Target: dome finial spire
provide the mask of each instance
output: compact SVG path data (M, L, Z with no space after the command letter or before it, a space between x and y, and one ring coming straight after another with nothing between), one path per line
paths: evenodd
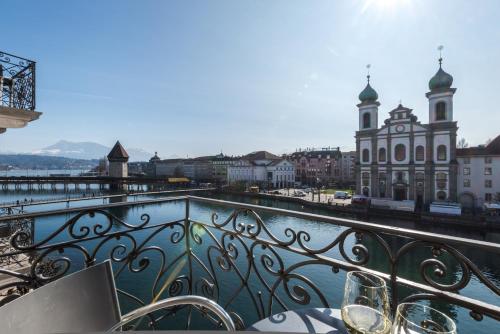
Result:
M443 45L439 45L437 49L438 49L439 53L439 65L441 69L442 63L442 59L443 61L442 55L442 51L444 48L444 46Z
M370 70L371 66L372 65L368 64L366 65L367 71L367 84L364 90L359 94L359 98L362 103L372 103L377 101L378 97L378 95L376 91L371 87L370 82Z

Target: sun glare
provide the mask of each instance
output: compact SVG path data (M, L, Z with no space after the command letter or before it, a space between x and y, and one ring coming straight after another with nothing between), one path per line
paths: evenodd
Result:
M398 9L400 7L408 5L411 1L412 0L366 0L364 5L362 9L362 13L370 9L375 8L381 11L394 11Z

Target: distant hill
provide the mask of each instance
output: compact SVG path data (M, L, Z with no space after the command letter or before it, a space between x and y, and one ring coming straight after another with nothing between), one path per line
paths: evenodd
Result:
M104 157L110 152L111 148L94 142L73 142L62 140L54 144L47 147L31 152L36 155L54 156L71 158L76 159L98 159ZM144 150L124 147L126 150L130 157L130 161L147 161L154 155Z
M79 159L75 159L63 157L46 156L25 154L0 154L0 169L2 170L9 169L13 167L19 169L52 169L50 170L59 169L77 169L88 170L98 165L98 160L96 159L91 160Z

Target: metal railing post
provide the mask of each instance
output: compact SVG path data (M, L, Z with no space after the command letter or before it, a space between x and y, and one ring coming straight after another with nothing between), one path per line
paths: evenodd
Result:
M193 277L192 254L190 228L191 223L190 220L190 200L188 196L186 196L185 201L185 230L186 250L186 254L188 258L188 272L189 282L188 289L189 289L188 293L189 295L193 294ZM186 326L187 331L190 327L191 318L192 312L192 308L190 305Z

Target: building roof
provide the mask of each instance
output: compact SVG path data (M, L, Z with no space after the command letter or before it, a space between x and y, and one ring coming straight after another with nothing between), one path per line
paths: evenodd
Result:
M453 77L442 69L442 58L440 58L439 61L439 69L435 75L430 79L429 84L429 89L432 91L451 88L453 81Z
M269 152L265 151L257 151L248 154L242 157L243 159L250 160L277 160L281 159L281 158Z
M305 151L301 151L295 152L289 155L291 159L295 159L299 158L303 156L307 158L321 158L326 158L326 155L330 155L331 160L332 159L336 158L340 158L342 154L339 148L335 148L337 149L319 150Z
M456 150L456 152L457 156L462 157L466 156L483 155L500 155L500 135L498 135L495 139L491 141L488 145L484 146L479 146L467 148L460 148Z
M378 98L378 95L376 91L371 87L370 82L370 75L368 75L367 78L367 85L359 95L359 100L364 103L369 102L376 102Z
M155 155L151 158L150 158L149 162L156 162L161 160L159 156L158 157L157 152L155 152Z
M108 157L109 160L118 159L128 160L129 156L128 154L118 140L110 152L107 157Z

